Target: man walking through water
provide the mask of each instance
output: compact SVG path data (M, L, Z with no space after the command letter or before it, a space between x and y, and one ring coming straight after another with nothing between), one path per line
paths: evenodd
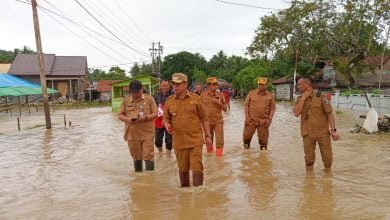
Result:
M189 169L192 171L193 186L198 186L203 185L203 174L202 151L202 146L206 140L206 145L212 144L211 136L209 126L207 113L200 96L187 91L188 83L187 75L180 73L174 73L171 80L175 94L169 97L166 102L163 117L163 123L168 132L172 134L173 142L173 146L178 164L181 187L190 187Z
M325 171L330 171L333 160L333 155L330 135L335 141L340 140L340 136L337 132L335 124L335 120L332 107L329 101L325 96L321 94L319 90L315 91L314 92L311 78L305 78L298 79L298 90L303 94L298 97L293 110L296 117L301 116L301 136L303 137L303 141L305 157L306 171L313 171L313 167L315 162L315 153L316 143L318 143L320 150Z
M218 91L217 92L218 84L218 79L215 77L208 77L207 80L207 92L201 93L201 97L206 108L208 114L210 130L212 137L212 141L215 134L216 144L216 157L222 157L223 153L224 141L224 133L223 126L224 122L222 114L222 111L227 112L227 106L224 98L224 94ZM207 148L207 152L213 152L213 145L209 145Z
M165 146L168 153L170 153L172 149L172 137L164 127L162 122L162 118L164 106L167 99L171 94L169 82L168 80L161 80L160 85L160 92L155 95L154 99L158 108L158 111L157 118L155 121L155 130L156 134L155 141L155 145L159 151L160 152L162 152L163 140L165 134Z
M245 123L243 135L244 148L249 148L254 133L257 129L258 138L260 147L260 150L267 150L269 134L269 127L272 121L273 116L275 112L276 107L274 98L272 94L267 91L267 83L268 79L264 77L258 77L258 89L250 91L244 103L245 107Z
M154 145L153 141L155 133L154 128L154 120L157 115L157 108L152 96L143 93L143 90L141 82L137 80L132 80L129 85L129 91L131 95L127 97L122 101L118 115L119 120L125 123L125 129L124 138L128 143L128 147L134 163L135 172L142 172L143 168L143 159L145 162L145 167L148 172L154 170Z

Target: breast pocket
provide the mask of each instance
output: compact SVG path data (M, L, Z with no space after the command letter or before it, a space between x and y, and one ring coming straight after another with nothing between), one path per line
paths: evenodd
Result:
M130 116L137 115L136 113L136 109L135 106L126 106L126 115Z

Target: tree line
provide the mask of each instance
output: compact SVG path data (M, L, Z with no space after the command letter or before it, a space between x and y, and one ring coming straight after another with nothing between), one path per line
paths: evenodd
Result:
M227 56L224 51L220 51L207 60L199 53L194 53L183 51L165 56L162 61L161 74L162 78L170 79L172 72L185 72L190 78L192 83L204 83L208 76L215 76L226 80L245 92L256 87L256 78L260 76L276 79L285 76L291 76L295 71L301 75L308 75L316 70L316 61L330 61L339 75L349 82L349 88L357 88L356 78L364 72L372 70L372 66L368 66L364 61L365 57L372 56L390 55L390 49L387 43L389 35L390 7L388 0L293 0L288 8L261 17L252 42L247 48L247 52L250 58L239 56ZM89 69L89 76L90 80L113 79L121 80L140 75L147 75L152 73L152 64L140 63L135 63L129 72L117 67L113 67L107 71L99 69ZM12 59L17 51L6 52L0 50L0 62Z

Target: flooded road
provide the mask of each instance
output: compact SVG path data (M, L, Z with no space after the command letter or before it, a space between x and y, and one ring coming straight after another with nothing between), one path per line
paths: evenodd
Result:
M178 170L174 155L155 151L156 171L139 174L134 174L133 165L126 144L122 138L124 125L108 107L57 111L52 119L53 129L47 130L41 126L44 122L43 115L21 117L22 130L18 133L15 117L0 116L0 219L184 219L237 219L241 217L255 219L390 219L390 134L372 135L349 133L350 127L357 123L362 124L356 113L346 112L336 115L336 125L343 139L334 143L334 164L332 173L324 173L318 147L314 175L306 175L299 126L299 118L294 117L289 103L278 103L275 117L271 126L269 150L260 152L255 135L250 150L244 150L241 143L243 126L243 110L242 103L235 101L231 104L232 109L225 117L225 154L222 159L204 152L205 185L201 187L183 189L179 187ZM63 113L72 123L71 128L63 129Z

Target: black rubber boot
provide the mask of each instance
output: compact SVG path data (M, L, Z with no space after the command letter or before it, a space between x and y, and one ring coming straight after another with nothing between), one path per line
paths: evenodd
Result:
M260 145L260 150L264 150L262 149L267 150L267 145Z
M133 163L134 161L134 166L135 172L142 172L143 168L142 160L134 160Z
M189 172L187 172L179 171L179 175L180 179L181 187L189 187L190 185L190 181Z
M154 169L154 161L152 160L145 160L145 163L146 171L153 171Z
M194 187L198 186L203 185L203 173L192 173L193 181L193 185Z

